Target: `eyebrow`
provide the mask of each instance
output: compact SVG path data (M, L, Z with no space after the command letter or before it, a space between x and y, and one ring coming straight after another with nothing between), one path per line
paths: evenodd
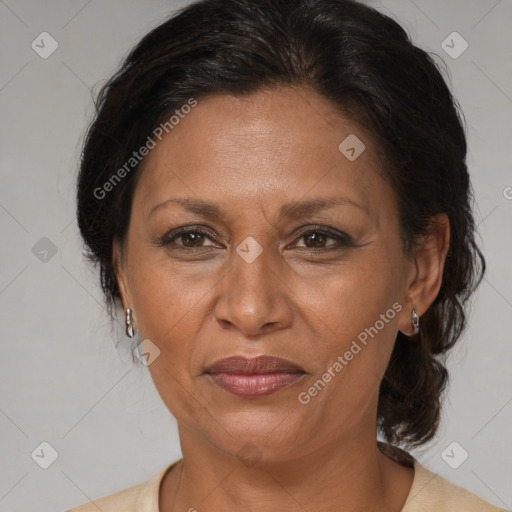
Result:
M171 204L176 204L180 205L185 209L193 213L206 217L210 217L221 216L223 212L217 205L201 200L189 198L176 198L167 200L156 205L151 209L148 215L149 216L153 215L157 211Z
M368 213L367 208L346 197L332 196L331 197L320 199L314 199L306 201L299 201L287 203L280 208L279 218L298 218L307 217L319 211L339 206L349 205L354 206Z
M333 196L327 198L307 200L308 201L296 201L287 203L281 206L279 213L279 219L288 218L298 218L307 217L319 211L342 205L352 205L368 213L368 209L364 206L346 197ZM181 206L186 210L204 217L222 217L225 212L215 204L203 200L190 198L173 198L157 204L150 211L148 216L152 215L157 211L171 204L177 204Z

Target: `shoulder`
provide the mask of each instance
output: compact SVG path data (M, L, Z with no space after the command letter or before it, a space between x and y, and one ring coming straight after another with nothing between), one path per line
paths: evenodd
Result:
M176 461L156 474L147 481L120 491L116 493L93 500L89 502L68 510L65 512L98 512L99 509L103 512L159 512L158 505L158 498L160 486L164 476L171 467L175 465L178 461Z
M116 511L123 512L134 512L137 510L136 506L140 499L141 494L148 484L148 482L122 490L118 492L89 502L71 509L65 512L98 512L99 509L103 512L112 512Z
M428 512L432 510L442 510L448 512L506 512L505 510L486 502L474 494L450 482L439 475L428 470L415 460L414 463L415 475L411 489L405 505L402 512Z

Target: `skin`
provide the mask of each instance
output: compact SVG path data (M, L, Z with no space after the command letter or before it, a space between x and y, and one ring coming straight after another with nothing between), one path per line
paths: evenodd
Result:
M198 104L148 155L133 197L130 223L125 246L114 244L114 257L123 306L131 308L141 340L150 339L161 351L149 368L157 390L178 423L183 460L165 475L160 491L161 512L197 510L292 511L363 510L400 511L413 481L413 472L381 454L376 445L376 415L379 384L386 369L398 329L410 335L412 307L421 317L439 292L449 238L449 225L445 215L435 218L428 241L413 254L403 253L395 193L380 171L372 136L311 89L273 88L243 98L224 95L199 99ZM218 388L203 372L206 366L224 357L239 355L250 357L264 354L285 358L305 368L306 376L291 386L265 398L243 399ZM373 324L397 301L403 308L306 406L298 402L298 394L309 389L349 348L360 332ZM284 204L333 197L345 197L345 203L294 216L279 214ZM221 211L214 214L189 210L173 201L154 210L155 205L178 197L214 203ZM350 134L356 134L367 148L355 161L349 161L337 147ZM180 236L167 246L157 245L174 229L184 226L206 226L212 236ZM244 260L235 250L250 235L264 250L251 264ZM318 226L350 235L353 246L318 233ZM257 463L247 462L247 452L256 453Z

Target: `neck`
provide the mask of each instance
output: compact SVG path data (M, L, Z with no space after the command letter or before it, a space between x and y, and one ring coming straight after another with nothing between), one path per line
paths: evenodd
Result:
M183 459L167 476L162 484L160 499L160 512L195 511L207 510L211 512L230 510L238 510L263 512L280 509L289 511L374 510L379 512L400 510L405 502L413 481L413 470L397 464L379 451L374 437L370 441L367 436L356 435L349 439L336 439L314 451L284 460L243 460L223 452L180 427L180 436Z

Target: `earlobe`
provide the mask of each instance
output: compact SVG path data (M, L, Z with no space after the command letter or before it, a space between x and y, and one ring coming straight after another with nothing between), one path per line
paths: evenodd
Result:
M407 336L412 336L418 334L420 329L420 317L414 308L413 307L410 317L409 323L408 325L408 329L400 329L401 332Z
M132 300L129 291L128 282L126 274L126 263L121 245L116 238L113 240L112 253L112 260L117 283L121 300L125 314L126 334L130 339L139 331L135 325L135 320L134 313L132 309Z

